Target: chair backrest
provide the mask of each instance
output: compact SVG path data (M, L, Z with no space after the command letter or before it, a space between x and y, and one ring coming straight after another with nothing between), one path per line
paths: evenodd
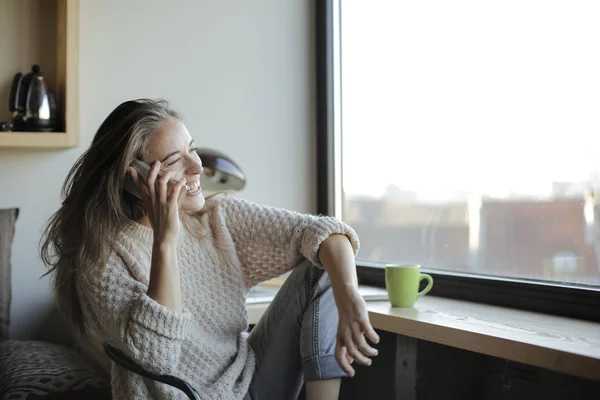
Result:
M169 375L158 375L145 370L126 356L122 351L105 343L104 348L106 353L111 360L132 372L142 376L177 388L185 393L190 400L200 400L200 397L197 391L187 382L182 379Z

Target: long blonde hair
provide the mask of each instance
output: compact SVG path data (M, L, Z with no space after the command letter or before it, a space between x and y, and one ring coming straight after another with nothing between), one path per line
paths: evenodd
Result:
M76 287L77 279L84 279L87 283L92 275L97 275L106 263L111 251L112 244L111 239L116 237L120 229L130 220L138 220L146 214L141 200L122 189L127 168L133 157L143 158L152 133L161 121L171 118L181 119L180 115L168 107L167 102L160 100L140 99L121 103L101 124L89 148L73 165L62 187L62 206L49 220L41 240L41 258L49 269L44 275L53 274L54 295L60 310L79 333L85 334L83 315Z

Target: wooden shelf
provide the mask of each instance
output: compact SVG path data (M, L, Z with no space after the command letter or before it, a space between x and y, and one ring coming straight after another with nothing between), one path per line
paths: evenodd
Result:
M522 363L592 380L600 381L600 323L579 320L501 307L431 296L425 296L418 300L413 308L393 308L388 301L367 301L367 307L372 325L377 329ZM269 307L268 302L259 304L247 304L249 323L255 325Z
M411 337L518 362L592 380L600 381L600 323L585 321L501 307L431 296L425 296L418 300L413 308L393 308L388 301L368 302L367 305L372 325L379 329Z
M0 26L0 51L2 58L0 65L0 121L10 121L12 117L8 102L13 76L18 72L29 73L33 64L39 64L48 89L53 89L56 93L60 124L66 132L41 133L35 132L0 132L0 150L17 148L34 149L60 149L76 147L79 143L79 111L78 107L79 53L79 0L0 0L0 14L3 22Z
M69 135L65 132L53 132L49 133L41 132L0 132L0 148L9 148L22 149L29 148L52 149L63 149L75 147L77 144L73 135Z

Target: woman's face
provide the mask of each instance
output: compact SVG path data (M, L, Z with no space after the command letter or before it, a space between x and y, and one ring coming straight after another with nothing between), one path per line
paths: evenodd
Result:
M200 210L204 207L205 201L200 184L199 180L203 170L201 161L195 150L195 144L190 134L184 124L178 120L173 118L161 122L154 131L148 147L146 150L147 156L146 162L150 164L157 160L161 162L161 173L173 172L175 181L185 178L188 189L182 205L182 211L195 212Z

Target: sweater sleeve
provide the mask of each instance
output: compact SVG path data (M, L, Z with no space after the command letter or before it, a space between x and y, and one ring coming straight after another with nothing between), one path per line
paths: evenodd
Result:
M318 251L322 242L333 234L342 234L347 236L353 249L354 255L358 254L359 240L354 230L348 225L333 217L304 214L283 209L259 205L249 201L226 196L221 202L221 207L224 213L227 227L233 239L239 259L242 264L246 285L251 287L261 282L281 275L293 269L302 258L306 258L316 266L323 268L318 258Z
M79 295L82 305L87 329L92 329L102 341L122 350L128 357L150 372L161 374L172 374L178 364L181 351L181 345L186 333L186 327L190 319L190 313L185 310L181 313L172 310L155 301L146 294L147 287L132 277L120 257L113 253L101 277L95 280L92 288L87 284L79 283Z

